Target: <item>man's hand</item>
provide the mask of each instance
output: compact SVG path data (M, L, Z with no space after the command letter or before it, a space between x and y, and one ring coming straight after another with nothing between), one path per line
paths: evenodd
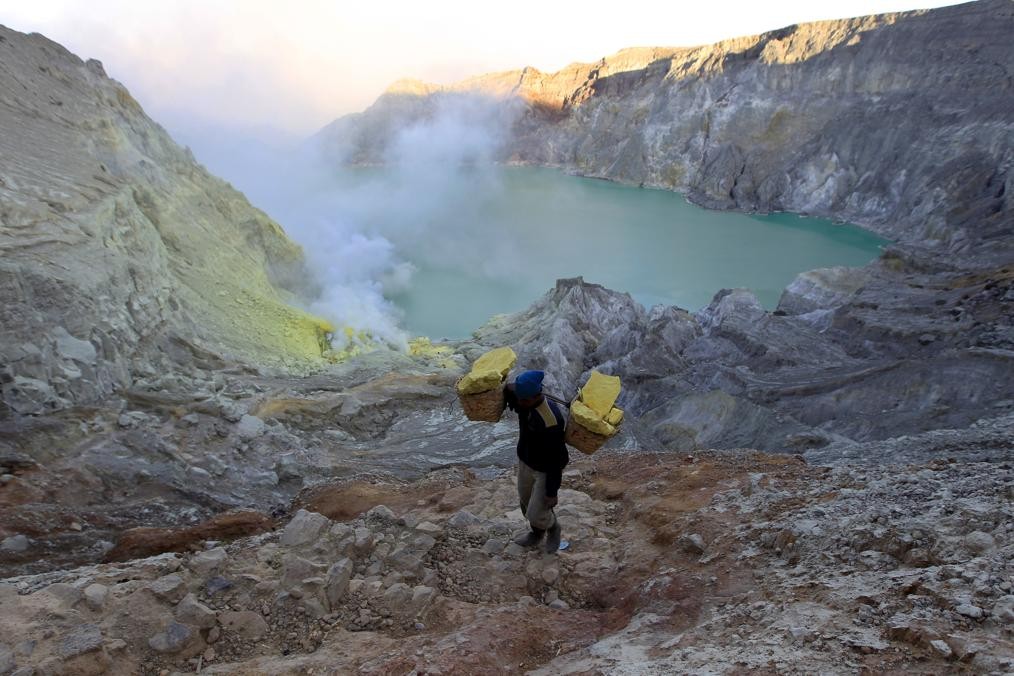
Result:
M546 509L551 509L557 505L558 501L558 497L556 496L551 497L547 496L544 499L544 505Z

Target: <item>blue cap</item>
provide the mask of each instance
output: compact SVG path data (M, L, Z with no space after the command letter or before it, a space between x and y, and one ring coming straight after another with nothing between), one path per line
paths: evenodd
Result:
M524 399L534 397L542 392L542 382L545 375L543 371L534 371L530 370L523 373L518 376L515 381L515 392L518 397Z

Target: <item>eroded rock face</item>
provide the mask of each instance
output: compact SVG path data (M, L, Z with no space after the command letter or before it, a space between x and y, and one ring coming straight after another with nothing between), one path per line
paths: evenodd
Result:
M0 410L33 414L98 401L131 383L133 376L223 366L223 355L255 363L306 368L320 356L317 321L288 305L300 273L303 255L279 227L225 182L211 175L150 119L122 85L106 76L98 61L85 62L39 34L25 35L0 26L0 252Z

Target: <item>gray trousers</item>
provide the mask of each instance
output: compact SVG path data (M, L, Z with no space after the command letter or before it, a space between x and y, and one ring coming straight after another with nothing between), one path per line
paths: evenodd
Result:
M547 477L546 473L536 471L523 462L519 460L518 465L517 483L518 493L521 510L534 530L546 530L552 527L556 521L554 510L545 508L546 487Z

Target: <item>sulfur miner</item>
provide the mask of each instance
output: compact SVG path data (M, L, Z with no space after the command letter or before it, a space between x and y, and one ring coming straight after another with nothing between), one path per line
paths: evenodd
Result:
M526 371L505 387L506 405L518 415L519 424L517 489L521 508L530 526L530 532L514 540L520 546L537 547L545 536L544 551L555 554L561 542L561 529L554 510L558 500L557 494L562 482L562 473L570 458L565 443L565 421L557 405L542 394L543 371Z

